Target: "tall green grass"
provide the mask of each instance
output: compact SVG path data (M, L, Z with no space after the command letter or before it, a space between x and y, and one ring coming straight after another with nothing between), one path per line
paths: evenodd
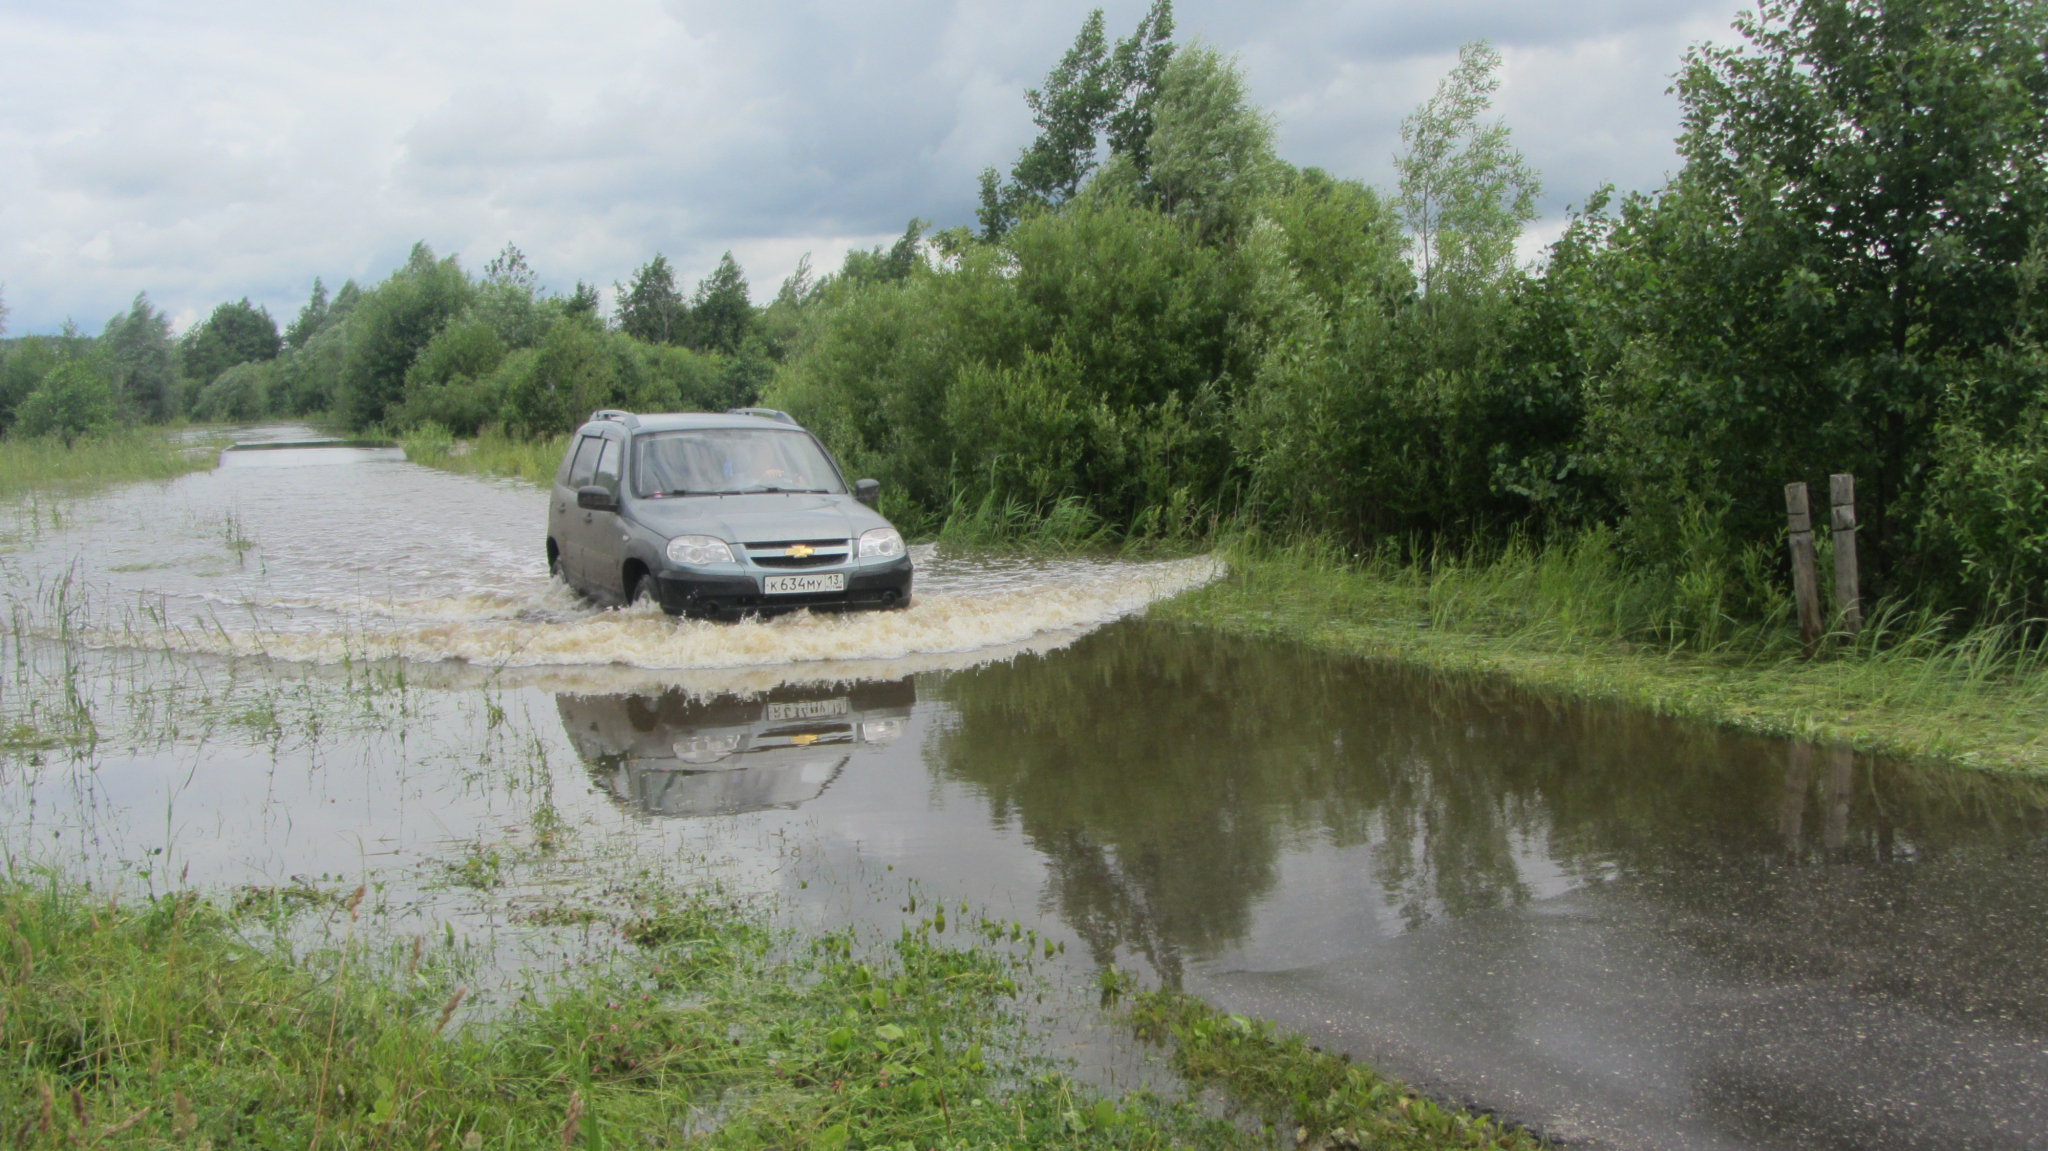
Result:
M143 427L112 430L93 437L78 439L68 446L56 437L0 439L0 499L33 491L82 492L112 483L171 478L214 466L218 444L176 444L162 428Z
M1773 733L1846 741L1873 753L2048 774L2048 658L2042 621L1977 620L1889 603L1874 604L1860 635L1830 634L1816 659L1804 656L1786 602L1760 552L1724 557L1719 568L1647 570L1628 561L1614 534L1597 529L1541 545L1519 540L1492 552L1404 549L1349 551L1326 540L1239 535L1222 549L1231 566L1228 577L1155 610L1159 615L1233 630L1286 636L1326 647L1455 670L1497 672L1536 687L1629 703Z
M402 435L399 442L410 461L434 468L464 474L513 478L544 486L551 483L568 445L569 435L532 440L509 436L496 426L485 428L474 440L457 440L439 424L427 423Z
M1271 1147L1270 1137L1217 1118L1195 1102L1089 1092L1036 1053L1012 1006L1031 978L1032 957L1053 947L1017 925L960 914L950 926L943 906L889 944L861 949L846 932L783 940L716 895L672 892L642 900L611 926L623 942L615 961L580 968L511 1001L477 1005L456 981L457 948L429 940L370 942L355 919L365 892L256 892L227 910L189 893L125 901L47 877L0 882L0 1128L18 1148L442 1149L691 1146L734 1148ZM1460 1115L1440 1130L1405 1122L1392 1146L1422 1148L1516 1146L1499 1128ZM1407 1112L1413 1097L1397 1089L1320 1105L1333 1124L1356 1128ZM327 916L325 934L281 930L304 916Z

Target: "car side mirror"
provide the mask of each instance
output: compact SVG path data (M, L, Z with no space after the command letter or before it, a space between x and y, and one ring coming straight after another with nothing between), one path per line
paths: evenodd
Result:
M600 485L587 485L578 489L577 500L579 508L590 510L616 511L618 505L615 497L609 489Z
M878 502L880 487L879 481L872 479L858 479L854 485L854 493L856 500L873 508Z

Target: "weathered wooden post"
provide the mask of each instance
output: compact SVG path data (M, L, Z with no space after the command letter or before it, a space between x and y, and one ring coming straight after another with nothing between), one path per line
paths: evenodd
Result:
M1798 482L1786 485L1785 495L1788 518L1788 544L1791 556L1795 597L1802 644L1809 657L1816 651L1822 631L1822 619L1818 595L1815 553L1811 528L1807 484Z
M1857 528L1854 504L1854 477L1848 473L1830 476L1831 518L1834 570L1834 601L1838 627L1851 638L1859 634L1862 623L1856 538Z

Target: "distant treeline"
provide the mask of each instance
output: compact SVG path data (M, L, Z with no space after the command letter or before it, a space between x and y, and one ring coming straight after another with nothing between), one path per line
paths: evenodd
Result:
M245 299L221 304L203 321L173 340L168 319L143 295L92 339L68 326L63 335L15 340L0 363L0 424L19 433L74 435L113 422L232 421L308 416L338 419L354 427L400 430L434 421L463 436L495 424L519 435L553 434L596 406L622 404L645 408L718 407L750 401L773 372L781 345L763 314L750 303L743 273L729 255L687 301L679 293L667 261L658 255L622 293L614 323L600 316L598 292L582 282L566 297L545 292L518 249L508 246L475 277L421 243L403 266L369 290L347 281L333 294L316 278L309 300L282 332L267 310Z
M0 366L0 422L33 433L108 421L330 413L352 425L556 435L596 406L716 409L757 400L792 410L860 473L884 480L888 510L913 528L964 515L1083 517L1122 537L1201 535L1220 522L1418 551L1600 537L1660 589L1670 621L1765 615L1783 609L1782 484L1857 474L1868 587L1918 603L2010 615L2048 607L2048 359L2041 347L2048 226L2048 23L2024 0L1773 1L1738 21L1742 48L1695 47L1679 66L1681 170L1655 193L1592 196L1535 266L1515 259L1539 181L1490 110L1500 57L1483 43L1468 45L1435 95L1404 122L1398 186L1386 191L1284 163L1233 62L1202 44L1175 45L1170 4L1159 0L1128 39L1110 40L1098 11L1028 102L1041 132L1008 172L983 174L978 226L930 234L916 219L894 247L852 253L836 273L813 278L806 263L760 308L730 256L686 298L660 255L619 286L609 317L588 285L552 296L510 247L476 277L424 247L380 285L315 293L284 332L247 300L225 304L176 342L145 297L90 341L75 334L16 342Z

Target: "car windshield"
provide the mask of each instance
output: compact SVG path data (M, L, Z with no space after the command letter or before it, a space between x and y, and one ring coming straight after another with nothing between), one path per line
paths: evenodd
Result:
M643 498L762 492L798 492L843 493L844 487L836 470L813 438L803 432L744 428L715 428L652 433L637 438L634 483L636 493Z

